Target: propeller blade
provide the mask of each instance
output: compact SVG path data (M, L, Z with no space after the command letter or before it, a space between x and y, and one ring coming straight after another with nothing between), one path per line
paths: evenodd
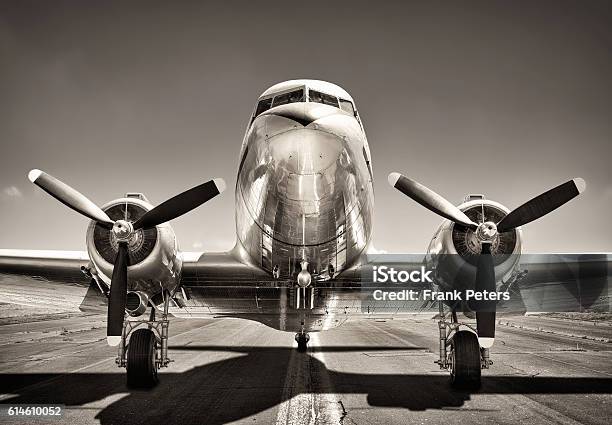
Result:
M497 224L497 228L499 232L506 232L533 221L553 211L580 194L586 189L586 182L581 178L575 178L552 189L526 202L512 211Z
M115 346L120 343L122 334L127 292L127 271L129 259L128 254L128 246L126 242L120 242L118 246L118 250L113 270L111 282L107 321L107 341L110 346Z
M476 317L478 338L480 346L484 348L489 348L493 345L495 332L496 301L484 301L477 301L476 309ZM487 242L482 242L481 254L478 259L476 272L475 287L475 292L496 292L495 272L493 258L491 254L491 243Z
M476 317L478 336L479 345L484 348L489 348L493 346L494 342L495 333L495 329L496 311L476 311Z
M226 187L224 180L220 178L216 178L186 191L169 199L146 213L133 224L135 230L142 228L150 228L178 217L196 208L224 191Z
M423 185L398 173L391 173L388 177L389 184L425 207L437 214L456 223L460 224L473 229L479 227L457 207L440 195Z
M28 174L28 179L65 205L85 216L95 221L112 226L114 222L109 217L105 212L81 193L49 174L37 169L33 169Z

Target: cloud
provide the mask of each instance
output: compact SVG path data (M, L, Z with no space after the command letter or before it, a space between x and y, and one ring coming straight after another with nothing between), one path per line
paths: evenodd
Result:
M201 249L203 247L203 243L200 241L195 241L192 245L193 248L196 249Z
M3 189L3 195L8 198L22 198L23 196L22 192L15 186L9 186Z
M387 254L387 251L382 249L378 249L371 245L368 250L367 253L370 254Z

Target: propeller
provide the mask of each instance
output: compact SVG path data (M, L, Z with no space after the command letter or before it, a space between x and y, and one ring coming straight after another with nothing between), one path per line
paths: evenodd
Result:
M127 242L119 242L117 255L115 261L111 281L110 294L107 315L107 341L109 345L115 346L120 344L123 326L123 321L125 312L127 288L127 268L129 265L129 250Z
M388 175L389 184L422 205L439 215L455 223L465 226L474 230L481 245L481 251L476 264L475 291L479 292L484 291L492 292L496 291L496 284L494 263L491 251L491 245L498 233L508 232L533 221L555 210L583 192L587 186L583 178L575 178L543 193L535 197L513 210L497 223L485 221L483 204L482 223L476 224L457 207L440 195L423 185L400 174L395 172ZM493 345L495 330L496 301L479 301L472 306L476 313L478 338L481 347L488 348Z
M219 194L225 190L225 183L222 179L218 178L209 181L186 191L169 199L147 212L134 223L134 229L137 230L141 228L151 228L180 216L196 208Z
M495 330L496 301L484 300L476 302L472 309L476 312L477 332L480 346L484 348L489 348L493 345ZM496 285L494 264L491 252L491 241L483 241L481 244L481 252L477 260L475 282L475 291L480 293L496 291Z
M530 200L513 210L500 221L497 226L499 232L506 232L533 221L553 211L580 194L586 189L586 182L581 178L575 178L543 193Z
M553 211L577 196L585 190L586 184L582 178L575 178L533 198L512 211L497 224L497 231L501 233L511 231L518 227L533 221ZM475 230L480 226L475 223L458 208L445 198L423 185L398 173L394 172L388 175L389 184L422 205L444 218Z
M440 195L423 185L398 173L391 173L388 177L389 184L433 212L447 219L475 230L478 226L457 207Z
M129 257L129 249L128 242L137 229L151 229L158 225L176 218L194 209L223 192L226 187L224 180L220 178L214 179L179 194L171 198L150 210L133 223L126 220L113 221L104 211L82 194L62 181L38 169L34 169L29 172L28 177L30 181L70 208L110 229L118 241L118 251L116 256L112 275L108 308L107 341L110 345L116 346L120 343L123 325L127 292Z
M79 213L97 222L111 227L114 223L104 211L82 194L71 187L52 176L38 169L33 169L28 174L28 179L65 205Z

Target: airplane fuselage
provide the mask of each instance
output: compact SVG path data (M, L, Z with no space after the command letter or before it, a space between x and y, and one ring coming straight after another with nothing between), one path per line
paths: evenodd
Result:
M372 231L373 196L373 182L368 143L353 102L348 93L333 84L311 80L296 80L278 84L263 93L247 129L242 146L236 186L236 219L237 243L253 264L281 278L290 278L300 272L302 261L308 261L308 269L315 281L328 280L354 264L370 243Z

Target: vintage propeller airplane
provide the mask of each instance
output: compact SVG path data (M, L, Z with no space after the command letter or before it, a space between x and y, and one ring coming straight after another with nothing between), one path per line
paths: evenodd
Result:
M0 251L0 273L39 276L56 281L89 283L108 303L107 343L118 346L117 365L126 368L130 385L147 386L156 383L158 369L168 365L169 306L174 305L188 317L235 317L255 320L279 330L296 332L298 350L306 350L310 332L326 330L365 313L360 292L360 274L371 239L374 201L372 162L361 118L351 96L339 86L319 80L292 80L273 85L259 97L242 143L235 190L237 243L231 251L219 253L180 253L174 232L168 223L225 191L223 179L213 179L154 206L141 194L133 192L100 207L65 183L40 170L32 170L28 176L32 182L70 208L92 220L87 230L87 256L80 259L9 250ZM451 253L461 258L477 254L473 274L461 283L479 290L494 290L500 283L499 276L519 267L516 259L495 263L495 255L521 253L521 226L542 217L580 194L585 188L584 180L576 178L548 191L511 211L498 203L480 197L456 206L418 182L396 173L389 174L389 184L445 219L430 244L429 253ZM476 332L458 322L455 308L451 307L452 320L448 322L441 302L440 366L450 370L454 384L478 385L482 368L489 367L488 348L492 345L495 331L495 302L484 302L471 308L476 312ZM456 285L440 280L437 285Z

